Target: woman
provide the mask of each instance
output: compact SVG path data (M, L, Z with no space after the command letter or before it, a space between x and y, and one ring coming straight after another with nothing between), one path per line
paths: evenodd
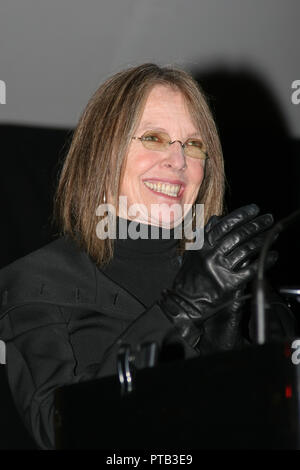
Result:
M55 217L61 225L61 237L37 251L13 263L1 271L2 304L0 326L0 338L7 342L7 367L10 386L17 406L28 428L41 448L54 448L53 411L53 391L60 386L116 373L116 356L122 343L130 344L136 354L143 343L155 341L160 347L169 336L182 343L186 358L239 347L249 340L242 331L242 295L247 283L255 276L258 254L267 231L272 224L272 215L259 215L258 206L251 204L222 217L224 178L221 148L214 122L203 95L190 75L182 70L145 64L118 73L101 85L89 102L79 122L62 170L55 200ZM187 249L185 231L180 239L175 236L176 230L192 212L192 228L200 227L195 210L197 204L204 204L205 235L202 249ZM105 235L103 203L116 209L117 221L125 225L127 239L118 227L115 238ZM127 236L142 229L148 238L134 238ZM269 267L275 262L275 256L272 252L266 261ZM158 238L151 238L151 227L158 227ZM133 218L131 211L135 203L140 205ZM160 204L159 212L152 211L154 204ZM119 203L119 197L126 198L127 205Z

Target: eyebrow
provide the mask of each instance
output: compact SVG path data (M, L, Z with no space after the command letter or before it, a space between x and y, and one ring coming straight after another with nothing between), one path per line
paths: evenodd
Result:
M148 130L146 129L164 132L168 134L170 133L164 128L157 126L150 122L145 122L139 130L138 132L142 132L144 130ZM202 140L202 138L199 132L196 131L188 135L187 139L193 137L197 137Z

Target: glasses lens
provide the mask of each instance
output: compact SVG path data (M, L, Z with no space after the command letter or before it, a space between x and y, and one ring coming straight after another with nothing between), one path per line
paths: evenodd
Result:
M203 143L200 139L189 139L185 144L185 153L186 155L194 158L205 159L207 158L207 154Z
M153 131L147 131L141 138L141 140L145 148L152 150L160 151L166 149L170 140L170 137L166 134L161 132Z

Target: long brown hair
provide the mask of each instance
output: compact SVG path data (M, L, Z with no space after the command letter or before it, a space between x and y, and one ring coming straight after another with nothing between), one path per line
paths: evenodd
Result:
M215 123L203 92L190 74L179 68L171 66L161 67L150 62L139 66L126 69L107 79L97 90L91 98L81 116L73 135L70 147L63 166L54 200L53 220L59 227L60 233L70 237L80 245L99 266L106 264L113 256L113 239L99 239L96 233L96 226L99 221L95 213L96 209L103 201L104 194L109 190L114 200L110 201L116 207L126 155L132 137L142 115L146 100L152 88L157 84L174 87L183 94L194 122L200 132L208 152L209 158L206 162L205 176L195 202L204 204L206 222L212 214L220 215L223 209L224 183L224 167L221 147ZM181 254L184 250L185 238L180 241Z

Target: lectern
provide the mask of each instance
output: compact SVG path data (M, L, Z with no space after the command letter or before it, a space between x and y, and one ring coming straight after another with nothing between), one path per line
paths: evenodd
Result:
M292 362L290 344L276 343L259 346L254 345L239 351L229 351L205 357L172 361L136 371L129 390L123 392L118 375L60 388L56 393L57 422L56 427L57 449L132 449L173 451L203 449L300 449L299 416L299 366Z

